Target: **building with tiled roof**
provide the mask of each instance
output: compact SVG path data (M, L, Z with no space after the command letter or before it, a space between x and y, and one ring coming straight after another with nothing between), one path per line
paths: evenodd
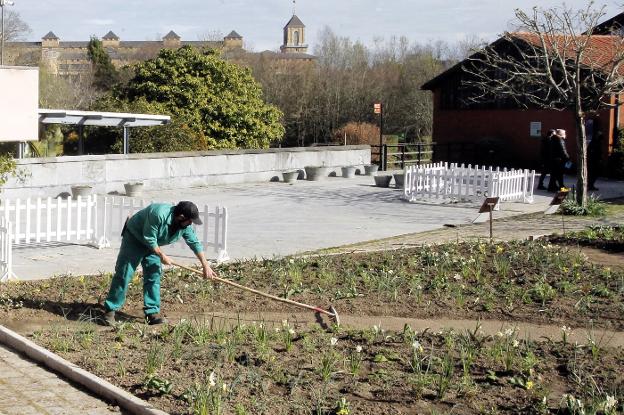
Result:
M475 99L475 94L482 96L482 92L471 89L470 83L483 68L495 82L513 84L513 76L501 68L491 72L483 67L484 55L479 51L423 84L421 88L433 92L433 141L443 146L481 149L490 146L500 153L495 158L499 161L527 167L537 167L540 160L540 138L550 129L564 129L568 131L567 148L574 161L577 153L576 126L572 110L565 103L551 100L551 108L543 108L532 105L528 95L540 96L540 91L532 91L533 86L526 87L529 92L506 95L489 96L485 99ZM528 56L533 56L544 46L565 61L574 61L578 58L572 37L560 35L546 36L542 39L533 33L518 32L510 33L494 42L488 48L501 57L509 57L509 62L516 60L526 61L526 56L518 55L521 50ZM624 77L624 39L619 35L578 35L579 42L587 41L587 46L581 58L582 70L599 78L601 73L617 73ZM588 140L599 131L604 138L601 151L603 161L611 154L624 118L624 107L615 105L611 108L606 107L586 117L586 128ZM624 101L624 94L604 97L605 102L616 103ZM614 27L615 21L611 21L598 33L610 33L605 29ZM513 74L522 74L522 68L514 67Z

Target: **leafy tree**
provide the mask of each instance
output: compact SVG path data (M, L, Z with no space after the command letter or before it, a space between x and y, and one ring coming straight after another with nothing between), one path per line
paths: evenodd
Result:
M130 103L143 102L139 105L149 105L158 112L172 115L173 125L182 127L182 131L170 133L176 136L171 138L202 148L267 148L271 143L281 141L285 130L280 122L281 112L275 107L264 102L260 85L252 78L250 70L225 61L213 50L200 51L188 46L176 50L163 49L156 58L137 64L135 68L135 75L124 85L115 90L114 94L117 101ZM160 144L165 145L166 140L162 140Z
M87 47L87 51L89 59L92 63L94 74L93 84L97 87L103 90L109 90L119 81L119 75L101 41L94 36L92 36Z

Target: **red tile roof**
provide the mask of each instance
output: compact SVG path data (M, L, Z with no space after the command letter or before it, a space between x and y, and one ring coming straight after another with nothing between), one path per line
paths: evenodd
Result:
M618 72L624 75L624 68L622 67L624 62L624 38L612 35L594 35L590 36L582 35L578 36L552 35L545 36L542 41L539 36L534 33L520 32L515 32L508 35L511 38L520 39L534 46L541 48L543 43L551 52L557 50L564 59L576 60L578 52L582 50L581 63L588 68L605 72L609 72L615 66Z

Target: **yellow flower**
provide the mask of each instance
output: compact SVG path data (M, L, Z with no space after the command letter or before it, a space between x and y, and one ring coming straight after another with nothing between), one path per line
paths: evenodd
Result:
M120 350L122 348L122 344L120 342L116 342L114 345L114 349L116 350Z
M534 382L530 380L526 382L525 386L527 390L531 390L534 386Z
M498 247L497 245L496 252L497 253L501 253L505 250L504 249L503 247L499 245Z
M338 413L335 414L340 415L349 415L349 410L347 408L343 408L336 412Z

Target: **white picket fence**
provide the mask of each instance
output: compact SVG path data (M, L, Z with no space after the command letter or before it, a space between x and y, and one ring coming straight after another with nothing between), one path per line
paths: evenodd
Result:
M462 165L443 163L415 166L409 166L405 168L404 196L408 201L427 200L464 201L480 201L485 197L499 197L501 202L506 201L520 201L527 203L533 203L533 191L535 180L535 172L527 170L511 170L482 166Z
M12 243L15 246L55 242L74 243L84 242L97 246L98 222L97 195L92 195L85 197L77 197L77 199L48 198L3 200L0 206L0 216L11 223Z
M0 221L0 282L5 282L11 279L17 279L13 272L12 265L12 244L11 223L1 216Z
M12 248L22 246L33 246L57 243L82 243L100 248L110 246L111 241L122 239L120 234L127 217L151 203L147 201L122 197L99 197L92 195L75 199L49 198L2 200L0 207L0 282L14 277L12 266ZM198 238L202 243L205 251L213 251L218 262L229 260L227 252L227 209L223 207L210 208L205 204L199 213L203 223L199 226L193 225ZM182 240L170 247L173 250L187 249Z
M222 262L229 259L227 252L227 222L228 216L226 208L217 206L211 209L207 204L199 208L199 215L203 225L192 225L205 251L212 250L215 254L217 261ZM102 225L104 232L102 239L99 241L102 246L109 246L111 241L120 239L123 227L127 218L139 210L153 202L139 199L123 197L104 197L102 202L104 222ZM170 247L175 250L188 249L182 239Z

